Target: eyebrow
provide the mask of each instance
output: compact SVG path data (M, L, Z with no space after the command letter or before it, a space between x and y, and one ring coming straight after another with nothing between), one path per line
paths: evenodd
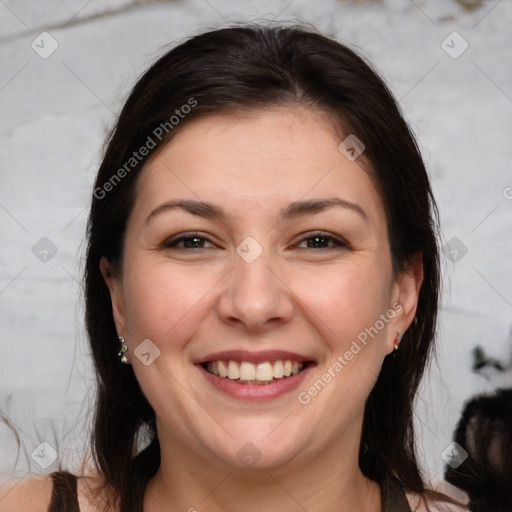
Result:
M340 198L334 197L335 198L321 199L303 200L290 203L286 208L281 209L278 217L280 221L284 221L306 215L319 213L335 206L339 206L357 213L366 220L369 220L368 216L362 207L355 203ZM156 216L162 213L176 208L180 208L189 213L198 216L209 219L216 219L223 220L228 216L221 207L208 202L192 200L171 200L160 205L151 212L146 219L146 223Z

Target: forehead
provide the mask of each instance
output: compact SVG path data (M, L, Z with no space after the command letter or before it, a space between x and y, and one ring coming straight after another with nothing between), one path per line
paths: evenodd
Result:
M191 121L146 163L137 187L136 209L146 210L160 203L176 197L220 203L224 209L243 215L255 214L259 212L250 208L259 208L280 210L284 205L297 200L339 196L346 200L360 204L371 217L382 218L384 213L382 203L371 178L357 161L350 161L339 151L338 146L345 136L338 131L329 116L306 108L298 107L273 109L207 116Z

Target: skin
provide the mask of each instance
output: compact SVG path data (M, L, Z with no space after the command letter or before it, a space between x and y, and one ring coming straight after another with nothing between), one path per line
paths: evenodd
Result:
M397 276L393 276L384 207L368 173L337 150L343 138L324 115L303 107L284 107L245 113L204 117L190 122L171 141L147 162L138 183L135 202L128 224L122 268L115 271L104 258L100 267L110 290L117 332L127 340L129 361L144 392L155 411L162 458L161 468L149 482L144 499L145 510L250 511L381 511L380 487L363 476L358 467L358 453L365 401L374 384L385 356L393 350L397 332L405 332L414 318L422 276L421 259ZM280 348L309 356L317 364L298 389L267 402L240 401L218 392L192 362L214 351L231 349L263 350ZM298 393L311 387L351 345L353 340L399 302L400 310L308 404L298 402ZM360 206L367 216L339 206L280 222L277 213L294 201L338 197ZM206 219L175 207L147 218L159 205L174 199L203 200L223 207L225 219ZM252 263L245 262L235 250L247 236L253 237L264 250ZM147 338L160 350L160 355L147 367L132 353ZM165 247L166 239L195 230L203 237L196 245ZM247 467L236 454L248 441L256 447L261 458L254 466ZM339 247L327 238L316 249L310 245L318 229L348 244Z

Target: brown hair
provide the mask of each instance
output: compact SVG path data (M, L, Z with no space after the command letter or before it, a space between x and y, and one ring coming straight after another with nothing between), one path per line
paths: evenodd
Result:
M202 33L173 48L154 63L143 75L133 89L110 136L97 177L88 222L88 243L85 275L86 323L97 376L97 396L92 443L93 456L102 477L122 511L140 510L145 486L160 465L160 453L155 424L155 414L140 388L131 367L120 364L117 354L119 348L108 289L100 272L100 259L104 256L117 268L121 268L123 244L127 221L133 205L137 178L148 156L130 162L133 153L146 145L150 137L158 149L191 120L200 116L259 107L300 104L326 112L365 144L365 157L385 206L394 272L401 272L418 253L422 256L424 274L415 321L407 331L397 352L385 358L380 375L366 402L359 461L363 474L379 483L394 475L405 490L423 494L426 490L417 461L413 421L414 399L433 346L439 295L439 260L436 236L438 216L426 170L416 143L392 95L378 74L351 49L306 27L243 25ZM142 427L146 428L152 440L142 452L138 453L137 435ZM170 116L180 117L177 124Z

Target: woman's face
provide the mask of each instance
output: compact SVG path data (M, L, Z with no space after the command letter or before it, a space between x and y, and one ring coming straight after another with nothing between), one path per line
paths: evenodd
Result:
M305 108L282 108L245 114L212 116L192 121L146 164L138 183L135 202L127 229L122 270L116 277L107 277L118 333L125 337L131 364L146 397L155 410L161 446L202 460L234 466L276 467L298 463L338 446L356 458L364 406L386 354L392 352L397 331L404 332L414 316L422 271L416 268L393 279L384 206L367 172L338 149L341 140L323 116ZM105 277L108 262L101 261Z

